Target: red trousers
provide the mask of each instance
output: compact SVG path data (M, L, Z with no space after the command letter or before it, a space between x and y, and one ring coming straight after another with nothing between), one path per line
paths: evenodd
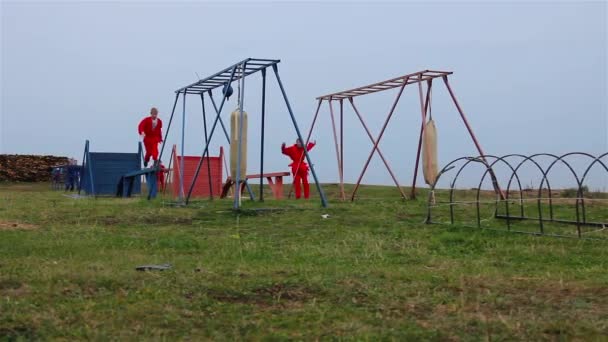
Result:
M159 152L158 151L158 147L159 141L156 139L149 138L145 137L143 141L144 143L145 149L146 151L144 159L146 163L149 162L151 156L154 161L157 161Z
M165 175L165 171L161 169L157 174L157 178L158 188L159 191L164 191Z
M309 198L309 191L310 189L308 179L308 172L307 168L301 168L297 172L291 171L294 175L294 180L293 184L295 193L295 198L298 199L301 197L301 185L303 186L304 192L304 198L307 199Z

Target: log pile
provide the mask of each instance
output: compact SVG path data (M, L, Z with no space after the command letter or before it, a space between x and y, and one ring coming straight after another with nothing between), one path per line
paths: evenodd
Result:
M31 155L4 155L0 154L0 182L46 182L51 180L51 170L53 166L62 165L66 165L69 161L68 157Z

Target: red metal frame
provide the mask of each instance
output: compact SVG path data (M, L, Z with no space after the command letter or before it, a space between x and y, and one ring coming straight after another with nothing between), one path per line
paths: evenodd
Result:
M418 84L418 88L422 123L421 124L416 157L414 175L411 192L411 197L415 199L416 180L418 172L425 123L430 106L432 85L432 80L441 77L459 113L480 155L485 155L473 131L448 82L448 76L454 72L446 71L424 70L364 86L343 91L324 95L317 97L318 105L306 141L308 143L316 122L323 101L327 101L331 118L340 184L341 198L345 200L344 185L344 157L343 134L343 102L346 98L350 103L356 115L359 119L372 143L373 147L358 178L356 185L350 197L353 201L357 191L374 154L377 151L403 198L406 197L393 172L378 146L387 127L404 90L407 85ZM400 88L377 138L374 138L354 103L353 98L355 97L388 90L395 88ZM332 105L332 101L340 101L340 138L338 143L335 119ZM496 191L503 197L502 192L497 184L495 174L490 170ZM423 89L422 82L427 82L426 95Z
M342 158L339 146L338 145L338 141L337 137L335 120L333 111L333 107L330 101L329 103L330 112L331 120L332 124L333 134L335 145L338 167L340 183L340 192L342 200L345 200L345 196L343 180L343 171L341 166L342 164Z
M379 147L377 147L378 153L392 178L400 192L403 199L406 199L406 196L403 191L397 180L388 163L381 151ZM373 144L377 143L376 142L364 121L359 111L355 106L353 98L349 98L349 102L350 102L353 109L363 126L368 136Z

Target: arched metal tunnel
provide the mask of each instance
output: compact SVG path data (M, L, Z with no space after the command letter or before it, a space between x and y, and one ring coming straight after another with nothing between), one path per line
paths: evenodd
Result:
M582 152L571 152L560 156L548 153L542 153L531 155L512 154L501 156L487 155L457 158L446 164L439 172L436 180L431 189L427 206L427 223L438 223L461 224L478 228L496 229L529 234L570 237L608 239L608 192L590 192L586 184L604 181L608 182L608 152L597 156ZM458 188L457 183L464 178L470 181L475 166L480 175L477 187L466 190ZM536 184L529 183L522 187L522 170L528 167L534 171ZM481 207L494 211L490 219L483 219ZM568 177L556 176L557 165L562 165ZM563 184L566 179L568 187L552 188L552 184L558 183ZM484 182L492 182L491 190L482 190ZM441 187L447 180L450 186ZM449 221L440 221L448 216ZM499 167L504 172L496 172Z

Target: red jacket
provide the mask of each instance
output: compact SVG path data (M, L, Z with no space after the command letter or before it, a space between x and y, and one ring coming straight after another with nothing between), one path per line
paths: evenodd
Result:
M290 157L292 163L288 165L292 168L292 172L295 174L298 170L297 169L299 163L300 167L300 171L307 172L308 170L308 164L304 160L305 156L303 147L298 147L295 143L294 145L287 147L282 146L282 153ZM307 151L310 151L316 144L309 142L307 146Z
M156 140L158 142L162 141L162 120L159 118L157 118L157 124L155 128L152 127L153 125L152 117L148 116L141 121L138 127L138 131L140 135L143 133L145 134L145 138L152 139Z

